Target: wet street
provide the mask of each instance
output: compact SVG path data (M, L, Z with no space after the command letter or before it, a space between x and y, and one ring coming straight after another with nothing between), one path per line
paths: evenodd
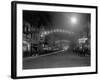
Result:
M34 57L28 57L30 58L23 59L23 69L35 69L46 68L50 68L65 67L77 67L86 66L90 66L90 56L79 56L75 53L73 53L69 51L59 51L61 52L57 52L53 54L42 56L34 58L36 57L32 56Z

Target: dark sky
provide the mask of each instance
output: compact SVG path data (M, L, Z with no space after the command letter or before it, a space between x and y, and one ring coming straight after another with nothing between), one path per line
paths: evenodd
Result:
M57 28L60 29L64 29L69 30L75 32L80 32L84 31L83 32L87 30L89 28L90 30L90 24L89 26L90 22L90 19L91 15L86 13L80 13L66 12L54 12L40 11L23 11L23 20L27 21L28 22L36 27L38 27L42 25L42 27L43 25L45 29L54 29L52 28L57 29ZM72 18L75 17L76 21L76 23L74 23L71 21L71 17Z

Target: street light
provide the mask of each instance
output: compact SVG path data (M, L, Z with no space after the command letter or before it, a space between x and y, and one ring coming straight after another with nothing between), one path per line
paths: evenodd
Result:
M77 18L74 16L71 17L71 22L72 24L76 24L77 22Z

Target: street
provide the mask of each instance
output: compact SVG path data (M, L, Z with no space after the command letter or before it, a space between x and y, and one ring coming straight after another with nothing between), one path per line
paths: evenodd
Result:
M79 56L75 53L68 51L60 51L62 52L58 52L50 55L42 56L36 58L32 57L34 58L30 57L32 58L23 59L23 69L34 69L49 68L56 68L61 67L59 68L64 67L77 67L90 66L90 56Z

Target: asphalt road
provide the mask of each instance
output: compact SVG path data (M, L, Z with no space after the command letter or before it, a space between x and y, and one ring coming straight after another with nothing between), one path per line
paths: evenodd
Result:
M35 69L46 68L50 68L65 67L77 67L86 66L90 66L90 56L78 56L77 54L67 51L60 51L62 52L58 52L54 54L43 56L35 58L33 57L25 59L23 59L23 69Z

